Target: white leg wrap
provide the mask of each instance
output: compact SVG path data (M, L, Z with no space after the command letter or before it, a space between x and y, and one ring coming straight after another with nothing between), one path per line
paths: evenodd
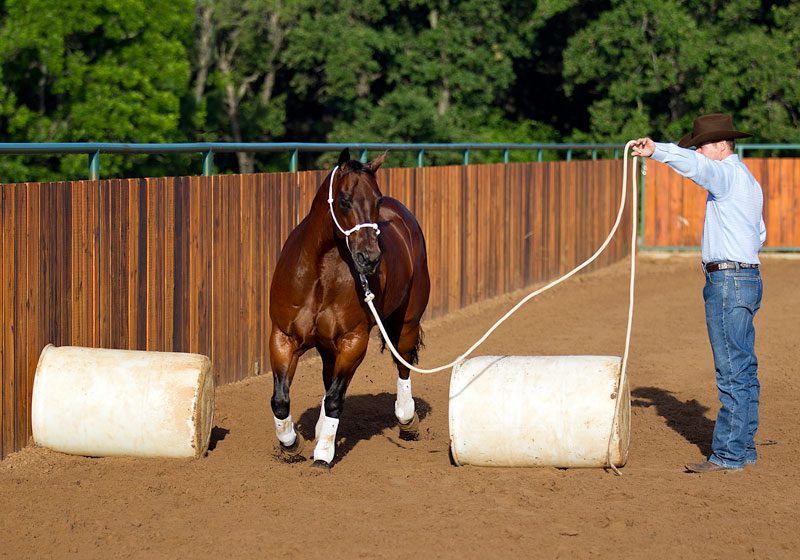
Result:
M276 417L274 417L277 438L283 445L288 446L292 445L296 439L296 435L291 415L289 415L285 420L281 420Z
M415 405L412 394L411 385L411 379L403 380L398 377L397 382L397 395L395 405L395 413L396 417L400 423L405 424L409 422L414 417Z
M338 430L339 419L329 417L325 416L323 420L319 436L313 454L314 461L321 460L331 464L335 453L335 443L337 428Z
M319 417L315 427L315 440L319 440L325 414L325 399L323 395L323 397Z

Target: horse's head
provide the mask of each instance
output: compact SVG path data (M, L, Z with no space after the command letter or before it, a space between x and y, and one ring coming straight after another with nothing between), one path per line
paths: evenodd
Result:
M377 270L382 256L378 241L379 230L377 224L379 217L379 205L382 196L375 177L375 173L385 159L385 153L366 164L350 159L349 149L345 148L340 155L337 168L332 176L329 191L330 206L338 236L345 237L357 272L364 275L373 275Z

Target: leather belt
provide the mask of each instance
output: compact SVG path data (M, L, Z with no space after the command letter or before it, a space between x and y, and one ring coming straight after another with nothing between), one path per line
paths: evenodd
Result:
M703 265L705 271L709 272L713 272L721 270L741 268L739 269L759 269L759 264L741 263L729 261L724 261L722 262L716 262L708 263Z

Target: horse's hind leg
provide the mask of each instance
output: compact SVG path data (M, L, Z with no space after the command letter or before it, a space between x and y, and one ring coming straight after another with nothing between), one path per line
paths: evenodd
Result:
M270 357L274 383L271 405L274 417L276 433L282 452L291 457L299 455L302 451L304 446L304 440L300 433L296 431L290 412L290 400L289 391L299 358L302 353L293 339L274 326L270 338Z
M415 410L415 403L413 398L409 368L394 359L398 371L397 388L397 394L395 404L395 415L397 419L401 438L407 440L417 440L419 435L419 418ZM395 344L397 350L404 360L412 365L416 363L418 350L421 344L421 330L419 323L404 323Z

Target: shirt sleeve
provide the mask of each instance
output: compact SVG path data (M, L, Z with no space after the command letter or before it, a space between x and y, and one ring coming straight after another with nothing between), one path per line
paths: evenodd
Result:
M722 198L729 192L731 182L727 174L731 171L730 167L719 161L712 160L693 150L682 148L674 144L662 143L655 143L656 148L651 157L656 160L666 164L683 176L690 179L703 188L707 190L717 198Z

